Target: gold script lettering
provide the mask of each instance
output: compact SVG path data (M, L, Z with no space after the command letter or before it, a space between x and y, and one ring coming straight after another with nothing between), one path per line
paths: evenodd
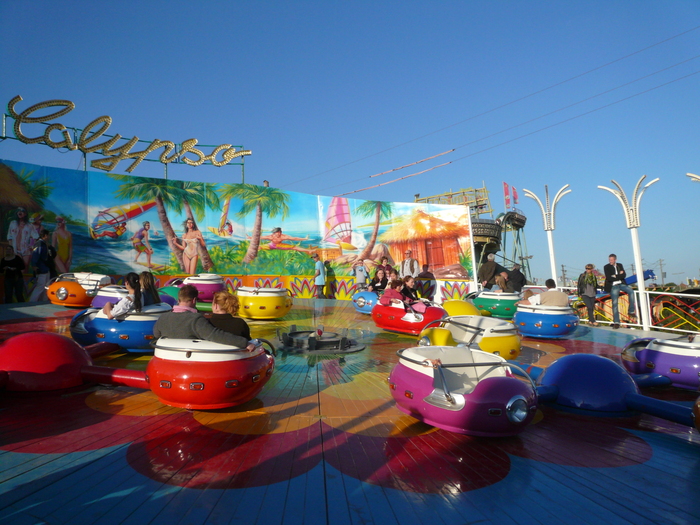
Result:
M51 147L57 149L63 147L67 147L72 150L77 149L77 146L73 144L72 140L66 128L61 124L55 124L49 125L46 129L43 137L46 144ZM50 138L50 133L54 130L61 130L64 140L60 142L53 142Z
M132 139L117 148L111 149L112 143L109 147L105 147L101 152L105 157L104 158L91 161L91 166L107 171L112 171L117 164L123 160L129 158L129 153L131 149L138 141L138 137L133 137ZM109 141L115 143L122 138L118 133L113 139Z
M134 152L128 155L128 158L132 158L137 159L125 170L130 173L152 152L162 147L166 148L162 155L166 155L174 149L175 145L170 141L161 141L158 139L154 139L154 141L144 150L138 152Z
M112 121L111 117L107 116L101 116L88 124L79 137L78 146L83 153L92 153L98 151L107 146L110 141L96 145L91 147L87 147L92 141L102 136L110 126ZM103 124L96 132L89 136L88 135L97 124Z
M194 166L198 166L204 163L204 156L202 152L194 147L198 142L195 138L186 140L182 144L182 149L179 155L184 163ZM183 156L188 153L192 153L198 156L198 160L191 160Z
M197 139L190 139L183 141L179 152L173 142L154 139L146 149L131 153L131 149L139 140L137 136L118 147L114 147L122 137L118 134L104 142L90 146L91 143L103 135L110 127L112 120L110 116L102 116L92 121L81 132L76 146L73 142L67 128L61 123L48 124L50 120L59 118L67 114L75 108L75 104L67 100L50 100L36 104L19 113L15 111L16 104L24 99L17 94L8 104L8 110L14 121L14 132L18 140L28 144L43 143L55 149L65 147L73 150L78 149L84 153L100 153L105 157L90 162L92 167L111 172L121 160L136 159L127 167L127 172L132 172L149 154L158 149L165 148L159 159L161 163L167 164L180 158L186 165L199 166L210 160L212 165L219 167L226 165L234 158L252 155L252 150L237 150L230 144L223 144L215 148L210 155L205 155L200 149L194 148L198 143ZM35 124L38 123L47 124L47 127L41 136L31 138L24 135L21 128L21 124ZM51 107L63 107L52 114L37 117L31 116L34 112ZM53 131L60 131L63 139L58 142L52 140L50 136ZM194 159L184 156L188 154L196 155ZM216 158L221 152L221 161ZM101 127L92 132L98 125Z
M45 140L45 135L34 138L29 138L23 135L20 127L22 123L41 123L64 116L75 108L75 103L65 100L53 100L40 103L31 106L19 114L15 112L14 107L18 102L24 100L18 95L13 98L8 104L8 110L11 117L15 119L14 126L14 132L17 138L21 141L28 144L39 143ZM52 114L41 117L29 117L30 113L49 107L57 107L64 106L64 108Z

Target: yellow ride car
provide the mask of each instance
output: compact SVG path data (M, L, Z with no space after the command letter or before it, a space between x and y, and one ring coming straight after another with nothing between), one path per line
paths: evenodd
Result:
M429 325L419 334L418 346L467 346L498 355L506 359L514 359L519 356L521 348L521 338L513 323L492 317L476 315L461 315L457 316L450 316Z
M257 319L277 319L283 317L291 310L293 303L291 293L288 289L282 288L246 287L239 287L235 292L239 300L239 316L244 318Z

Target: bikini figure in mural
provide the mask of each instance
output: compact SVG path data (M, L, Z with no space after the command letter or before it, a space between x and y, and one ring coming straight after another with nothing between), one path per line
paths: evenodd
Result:
M134 262L138 262L141 253L146 253L147 265L152 267L151 257L153 253L153 250L150 244L149 239L150 221L145 221L142 228L137 231L131 239L133 247L136 251Z
M64 218L60 216L55 217L56 226L56 230L53 232L51 244L56 250L57 254L55 258L56 270L60 274L69 272L72 260L72 234L66 229L66 222Z
M201 232L197 227L193 219L187 219L184 224L185 232L182 237L182 243L177 239L174 240L174 244L183 251L184 272L192 275L196 274L196 270L198 261L198 246L205 247L205 242Z
M30 261L32 252L31 248L34 243L39 237L38 233L28 220L27 216L27 212L25 208L19 207L16 212L16 219L11 222L8 230L7 239L12 244L15 254L21 257L25 264L25 268L29 268Z
M260 240L268 240L269 243L261 246L262 249L292 250L307 253L315 251L315 249L306 249L297 245L285 244L285 241L301 241L308 240L308 236L304 238L295 237L284 234L279 226L272 229L270 236L261 236Z

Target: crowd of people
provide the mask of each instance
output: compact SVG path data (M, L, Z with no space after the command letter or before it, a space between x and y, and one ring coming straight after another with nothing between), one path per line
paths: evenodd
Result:
M25 301L25 284L24 274L31 274L34 285L29 297L30 301L46 299L45 287L49 280L61 273L68 272L72 263L72 235L66 228L66 220L60 216L55 217L56 230L52 233L44 227L44 214L34 212L30 217L24 207L18 207L8 229L7 236L8 244L5 248L3 257L0 261L0 272L4 277L5 303L10 303L14 300L19 303Z
M382 304L410 303L417 300L414 288L415 279L435 279L427 264L422 266L422 271L417 273L418 263L412 256L411 250L405 250L406 258L399 264L399 273L390 265L387 258L383 257L380 264L376 264L374 276L370 277L369 261L365 260L356 261L352 270L359 291L367 290L383 294ZM486 261L480 267L477 273L477 280L485 290L499 292L521 294L520 305L540 305L565 307L570 305L569 294L559 290L554 279L546 279L545 284L547 290L541 293L536 293L530 289L523 291L527 281L520 264L513 264L510 271L495 261L495 253L487 254ZM622 264L618 263L616 254L610 254L609 263L604 266L605 277L603 290L610 294L613 319L611 326L614 330L620 328L619 298L621 293L626 293L628 297L628 307L627 318L629 322L636 323L636 308L634 292L625 282L626 274ZM586 306L590 326L598 326L595 316L595 303L599 288L594 264L587 264L583 273L579 276L576 293Z
M45 298L45 286L58 272L65 273L70 269L72 254L72 235L67 231L65 219L56 216L56 230L52 233L41 227L43 216L37 213L28 218L25 208L18 208L15 220L11 223L8 233L9 244L0 263L0 271L4 276L5 303L25 301L25 273L33 274L34 286L28 301L35 301ZM357 259L350 269L358 291L366 290L385 294L385 301L398 301L421 308L422 301L415 289L415 279L435 280L427 264L421 265L413 256L411 249L406 249L404 259L394 268L385 255L378 264L368 259ZM484 290L523 294L518 304L566 306L570 303L565 293L557 291L555 280L546 280L547 291L536 295L530 290L522 291L527 283L519 264L514 264L509 270L497 263L494 254L490 253L477 272L477 279ZM625 282L626 273L615 254L610 254L608 263L604 268L604 291L610 294L613 318L612 329L620 328L619 296L623 292L628 295L628 321L636 322L636 305L633 291ZM143 271L141 278L146 274L150 276L151 286L132 278L137 274L128 274L125 281L129 297L113 310L105 310L108 316L117 317L130 309L148 305L158 301L152 273ZM598 291L598 283L594 264L587 264L577 283L577 293L585 305L591 326L598 326L595 316L595 302ZM313 283L315 298L326 298L325 290L330 270L317 253L311 254L314 265ZM204 242L191 219L186 224L187 233L183 237L183 253L193 247L186 261L196 267L195 246ZM232 294L230 298L220 297L215 300L214 321L222 319L220 315L230 315L229 310L237 310L237 299ZM133 238L137 256L145 252L148 260L152 252L148 240L149 222ZM244 320L234 323L226 317L226 325L235 325L249 337Z

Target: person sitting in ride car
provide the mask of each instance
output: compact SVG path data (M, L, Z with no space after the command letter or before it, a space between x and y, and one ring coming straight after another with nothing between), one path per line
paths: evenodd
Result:
M195 339L204 340L236 347L246 351L252 351L256 348L255 344L251 343L244 337L223 331L217 328L195 308L198 292L197 288L189 284L181 287L178 293L178 305L173 307L173 311L162 314L156 322L153 333L157 338L164 337L179 339Z
M133 310L140 312L142 307L142 296L139 276L135 272L131 272L125 275L124 281L126 289L128 293L126 297L121 298L115 306L109 301L103 306L103 311L109 320L117 317L123 317Z
M375 276L369 284L368 291L372 291L380 293L386 288L388 281L385 275L384 269L378 268L376 272Z
M238 297L227 291L218 291L213 295L212 304L212 314L209 318L210 322L216 327L227 332L244 337L248 340L251 340L250 328L245 321L237 316L239 309L239 302Z
M415 311L421 313L425 312L426 304L418 296L417 292L414 287L415 283L415 279L411 276L406 276L403 280L403 286L401 290L405 302Z
M404 297L399 290L403 285L403 281L399 280L394 280L389 283L389 287L385 289L384 293L379 300L379 303L385 306L389 306L397 304L404 305Z
M148 271L143 271L140 275L139 279L141 287L143 303L144 306L160 303L160 295L156 286L155 278L152 273Z

